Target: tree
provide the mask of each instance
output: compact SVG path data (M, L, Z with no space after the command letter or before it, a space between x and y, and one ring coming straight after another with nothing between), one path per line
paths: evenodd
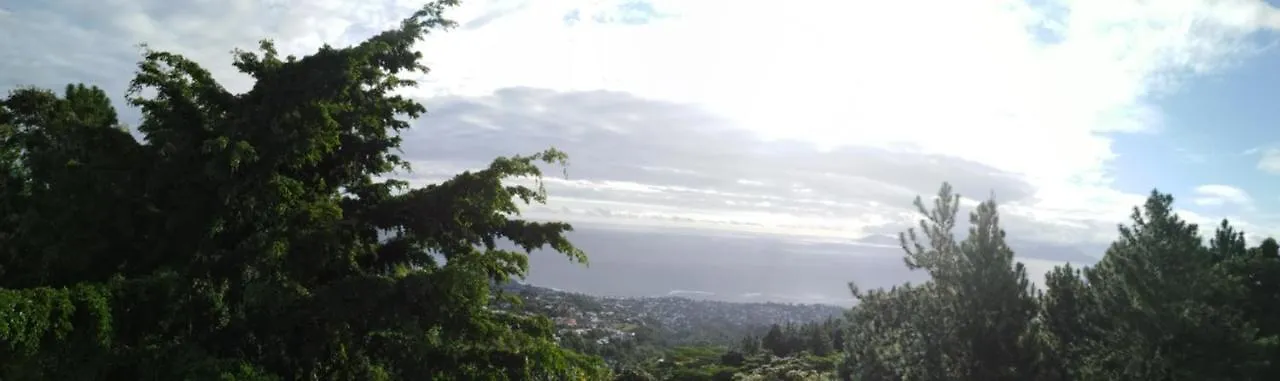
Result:
M1255 330L1238 308L1243 299L1243 288L1222 273L1214 263L1244 255L1243 236L1224 223L1210 247L1205 247L1196 225L1182 220L1173 210L1173 196L1154 191L1141 209L1135 208L1131 216L1132 223L1119 229L1120 235L1097 265L1085 271L1089 292L1098 311L1105 311L1105 320L1096 322L1098 349L1086 358L1090 379L1123 380L1224 380L1247 379L1259 366L1259 347L1255 340Z
M1260 244L1259 248L1261 257L1270 258L1276 258L1280 257L1280 244L1273 238L1267 238Z
M821 356L825 356L831 353L833 349L830 339L830 333L823 330L823 326L813 323L803 325L802 331L804 343L804 348L816 355Z
M1185 222L1173 210L1173 197L1155 191L1141 208L1135 208L1129 225L1119 227L1119 237L1094 267L1059 266L1046 275L1043 294L1033 290L1003 239L994 202L980 203L971 215L969 236L957 242L951 235L959 200L945 185L930 210L917 198L916 205L925 216L918 230L901 235L908 268L928 270L931 278L927 283L860 292L852 283L849 288L861 302L850 311L839 375L844 380L1210 380L1273 379L1280 373L1275 358L1280 352L1280 268L1280 244L1268 238L1257 247L1249 247L1244 234L1223 220L1206 246L1195 224Z
M761 349L761 340L753 335L749 334L744 336L739 345L739 349L744 353L749 354L754 354L758 353Z
M859 297L859 304L853 308L848 319L850 324L845 341L844 356L839 372L845 380L872 381L926 381L950 379L949 372L943 350L947 332L941 304L936 301L936 293L931 282L921 285L906 284L888 289L875 289L862 292L851 286L852 292Z
M11 306L0 311L0 375L1 379L374 380L417 379L450 380L562 380L606 377L602 362L556 347L548 320L488 311L491 284L524 275L529 251L547 246L581 262L586 257L563 236L569 224L518 219L520 202L545 202L544 189L503 184L505 179L541 176L538 162L561 163L567 158L557 151L495 159L488 168L462 173L447 181L418 188L383 178L408 164L394 153L399 144L398 132L411 126L400 116L419 117L424 106L394 92L415 83L403 75L426 71L412 45L430 31L454 25L441 15L455 0L431 3L396 27L349 48L324 47L308 57L280 57L270 42L262 42L259 53L236 51L235 66L256 81L250 92L229 93L196 63L170 52L147 51L131 84L128 101L143 112L139 142L122 127L102 90L76 84L60 94L38 89L17 89L0 103L0 305ZM502 240L514 242L521 251L498 249Z
M1098 337L1097 324L1103 317L1096 309L1081 271L1069 265L1058 266L1045 276L1045 292L1039 296L1038 326L1042 347L1048 355L1042 358L1042 380L1072 380L1095 379L1089 372L1094 370L1087 366L1086 358L1094 351L1105 350L1095 344Z
M852 292L861 301L850 320L857 324L850 329L860 332L850 339L846 362L857 368L849 373L859 375L858 379L895 379L926 380L945 379L1024 380L1033 378L1037 371L1031 324L1036 305L1023 265L1013 260L1013 251L1006 245L1004 232L1000 227L996 203L992 200L981 203L970 216L969 235L961 242L952 236L960 199L945 182L929 209L918 196L914 204L924 217L918 228L899 235L908 269L924 269L932 278L925 286L895 288L885 292L862 293L851 283Z
M1218 230L1217 236L1211 243L1211 249L1215 254L1215 267L1229 285L1240 286L1231 292L1237 299L1228 301L1230 307L1238 311L1251 328L1256 329L1254 346L1261 353L1257 358L1273 360L1257 360L1252 365L1254 379L1272 379L1280 376L1280 362L1273 361L1280 356L1280 262L1276 255L1278 245L1274 239L1268 238L1262 241L1259 246L1246 249L1243 232L1236 233L1225 220ZM1225 240L1223 236L1231 236L1232 240Z
M734 350L730 350L722 354L720 359L720 363L724 365L729 366L735 367L743 365L746 356L742 353Z
M838 350L844 347L844 321L836 319L827 319L823 325L823 329L828 332L829 341L833 350Z
M776 356L782 357L790 354L788 339L783 331L782 327L778 324L773 324L765 335L760 339L760 347Z

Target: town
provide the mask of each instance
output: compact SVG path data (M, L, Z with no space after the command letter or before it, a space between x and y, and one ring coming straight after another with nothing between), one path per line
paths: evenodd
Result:
M519 296L522 301L519 306L503 303L497 307L505 310L544 314L555 323L559 337L573 335L591 338L602 345L621 340L633 339L638 335L651 335L648 340L661 341L668 345L726 345L735 344L746 335L762 333L774 324L798 324L820 321L843 315L846 309L838 306L817 304L739 303L694 299L674 296L629 298L593 296L512 282L500 287L504 291Z

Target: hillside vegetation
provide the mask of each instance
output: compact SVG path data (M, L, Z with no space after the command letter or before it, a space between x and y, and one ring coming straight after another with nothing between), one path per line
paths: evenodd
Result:
M565 238L569 224L521 219L521 205L546 201L542 187L512 185L511 178L540 179L542 165L563 164L568 156L556 150L494 159L489 166L421 187L388 178L408 164L397 155L401 133L427 109L395 91L415 84L405 74L427 71L413 45L427 33L453 25L442 17L454 0L428 4L398 26L351 47L324 47L306 57L280 56L270 42L234 54L235 67L255 81L246 93L228 92L198 63L162 50L145 52L130 87L127 102L143 112L136 138L122 123L101 88L73 84L60 91L21 87L0 99L0 380L657 380L1062 381L1208 381L1280 379L1280 245L1270 238L1252 246L1228 221L1206 231L1176 215L1172 196L1154 191L1123 226L1102 259L1091 267L1058 266L1036 288L1006 243L995 201L982 202L969 215L968 231L958 237L959 197L944 183L936 197L917 200L921 223L901 236L905 266L929 274L931 281L872 291L849 285L860 303L838 319L772 325L703 342L663 342L629 359L566 337L545 312L513 313L494 305L519 305L519 296L496 292L495 286L527 274L529 253L544 248L583 263L588 257ZM510 241L522 250L500 249Z

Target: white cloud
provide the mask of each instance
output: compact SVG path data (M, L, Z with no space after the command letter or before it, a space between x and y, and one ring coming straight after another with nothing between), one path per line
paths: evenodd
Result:
M856 145L941 154L968 159L1028 178L1038 190L1035 198L1010 205L1012 210L1051 224L1115 226L1146 195L1122 193L1112 188L1110 133L1160 132L1162 113L1154 102L1189 76L1224 68L1256 51L1247 41L1253 32L1277 26L1277 10L1260 1L1134 1L1096 0L1053 2L1054 8L1035 9L1020 1L813 1L790 2L786 7L759 7L722 1L654 2L656 8L677 16L644 25L582 23L564 26L557 17L574 7L567 1L540 2L479 29L462 31L426 43L438 75L429 92L482 95L502 86L521 85L564 90L610 89L654 98L699 104L767 137L798 139L824 145ZM595 13L615 3L596 2Z
M1252 207L1253 200L1247 192L1237 187L1226 185L1211 184L1198 186L1194 190L1194 197L1192 200L1194 204L1202 206L1215 206L1230 205L1246 207Z
M1258 169L1271 174L1280 174L1280 149L1270 148L1263 151L1257 165Z
M451 14L463 25L455 31L434 35L420 46L433 70L418 92L435 113L423 122L430 133L465 138L518 130L519 142L486 140L472 145L522 150L533 144L578 142L573 174L583 182L559 184L580 203L552 206L550 210L598 211L600 203L615 203L609 215L676 216L691 224L713 221L792 232L785 226L822 227L835 235L907 224L910 197L945 179L963 184L964 195L979 198L995 187L1012 233L1045 242L1105 242L1115 237L1114 226L1146 197L1113 188L1111 134L1160 132L1163 115L1156 102L1188 76L1226 68L1257 50L1248 40L1255 32L1280 26L1277 10L1258 0L1118 0L1036 1L1036 7L1014 0L791 1L782 6L758 0L649 0L658 17L638 22L647 13L632 0L471 0ZM22 60L0 61L0 86L90 81L121 94L140 42L186 54L209 66L235 90L248 84L229 67L231 47L252 47L259 38L274 37L286 53L304 53L324 42L344 45L391 26L421 4L422 0L346 1L122 1L54 0L7 8L16 15L0 25L0 50L27 52ZM446 115L459 98L484 103L495 111L451 119ZM604 132L628 133L635 144L606 149L584 139ZM513 98L527 103L502 103L504 90L529 86L565 97ZM757 199L716 200L702 193L674 189L744 193ZM422 140L405 150L465 153ZM632 166L663 170L623 170L614 162L634 158ZM814 201L811 205L765 200L765 196ZM1259 168L1280 172L1280 154L1272 165L1264 158ZM474 165L432 156L433 165ZM645 199L618 207L620 195ZM619 102L608 94L631 94L633 101ZM456 124L432 128L439 119Z

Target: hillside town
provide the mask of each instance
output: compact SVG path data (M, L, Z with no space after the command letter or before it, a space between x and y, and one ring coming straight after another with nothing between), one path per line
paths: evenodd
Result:
M847 309L836 306L816 304L742 303L702 300L671 296L634 298L598 297L513 282L503 286L503 290L521 297L523 303L518 306L503 304L498 308L545 314L553 320L560 336L571 335L590 337L600 344L633 338L638 334L653 334L704 343L729 342L740 339L744 333L759 332L773 324L802 323L813 322L841 316Z

